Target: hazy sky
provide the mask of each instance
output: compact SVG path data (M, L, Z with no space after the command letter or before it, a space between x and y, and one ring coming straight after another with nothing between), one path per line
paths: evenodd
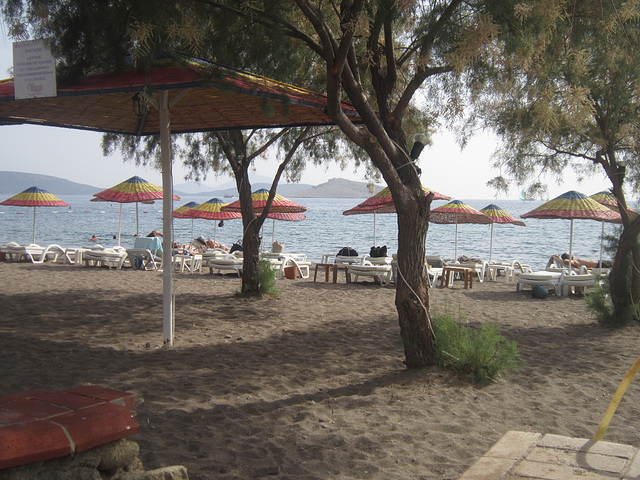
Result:
M159 171L126 163L117 155L104 157L101 150L101 134L53 127L23 126L0 126L0 144L2 148L0 159L0 170L4 170L51 175L104 188L112 186L134 175L138 175L151 182L161 185L161 175ZM494 199L497 194L485 184L497 173L490 166L490 159L496 143L489 134L473 139L462 152L449 132L444 133L433 138L433 146L425 148L419 160L424 185L456 199ZM578 184L572 171L567 170L564 183L560 185L550 182L549 187L549 199L570 190L577 190L588 195L610 188L610 183L602 173L586 182ZM315 185L326 182L329 178L346 178L363 182L363 172L349 167L343 171L333 165L327 170L316 167L308 169L303 175L302 182ZM4 35L4 26L0 25L0 78L7 78L12 64L12 44ZM272 177L277 167L277 161L258 161L256 165L256 173ZM176 161L173 170L175 184L183 183L185 172ZM212 175L205 183L209 186L228 182L230 178L215 179ZM506 197L502 195L496 198L518 198L520 189L514 187Z

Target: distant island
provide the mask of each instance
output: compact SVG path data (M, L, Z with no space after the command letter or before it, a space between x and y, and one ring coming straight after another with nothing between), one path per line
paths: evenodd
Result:
M7 196L12 196L32 186L36 186L56 195L86 195L91 196L113 185L99 187L70 181L62 178L46 175L6 171L0 171L0 194ZM308 184L296 184L284 183L278 186L278 193L284 196L294 198L365 198L372 195L366 182L360 182L339 178L334 178L322 184L315 186ZM182 184L174 186L174 194L181 196L200 196L208 198L221 198L235 199L238 195L233 182L229 182L218 189L207 191L189 191L190 184ZM258 181L252 184L252 190L263 188L270 188L270 183ZM376 185L373 194L379 191L384 187ZM188 191L180 191L181 185Z

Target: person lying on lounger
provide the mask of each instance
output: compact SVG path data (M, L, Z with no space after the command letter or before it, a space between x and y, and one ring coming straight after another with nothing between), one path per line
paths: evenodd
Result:
M578 269L584 266L588 268L599 268L599 261L595 260L591 260L573 256L571 263L572 268L576 268ZM546 266L550 266L554 264L554 257L559 258L562 263L566 266L569 266L569 259L570 257L568 253L564 253L559 256L556 255L551 258ZM602 260L602 268L611 268L611 262L606 261Z

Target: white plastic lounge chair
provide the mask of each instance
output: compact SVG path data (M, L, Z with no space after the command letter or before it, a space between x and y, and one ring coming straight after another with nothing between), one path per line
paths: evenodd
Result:
M206 266L208 266L212 275L216 269L221 275L222 270L234 270L240 277L242 272L243 264L243 257L232 254L227 254L220 258L213 258L209 260Z
M360 276L366 276L375 278L382 286L389 284L392 278L392 269L391 265L383 264L385 265L374 265L370 262L366 261L361 265L349 265L346 272L348 282L352 281L356 282ZM352 275L354 279L350 279Z
M45 248L36 244L22 245L12 242L4 246L8 261L29 261L33 263L41 263L41 261Z
M480 261L481 262L462 262L455 265L462 267L471 268L478 278L479 282L484 282L485 274L487 269L488 263Z
M519 272L515 273L516 285L516 291L521 291L523 286L529 286L532 288L538 285L548 288L553 288L555 293L558 293L560 281L563 273L557 272L540 271L525 273Z
M335 263L338 264L346 264L350 265L355 264L362 264L364 257L362 256L348 256L336 255L335 258Z
M443 267L432 267L427 261L426 265L426 269L428 277L429 282L429 286L434 287L432 286L437 285L437 282L441 276L443 271Z
M305 260L301 260L295 256L285 256L280 262L280 273L279 275L282 279L285 275L285 268L290 267L295 267L300 276L305 279L309 278L311 262Z
M593 286L597 283L598 279L597 275L588 273L576 273L572 272L571 274L565 273L562 274L559 284L561 293L564 296L568 296L571 291L577 292L579 290L584 293L585 288Z
M86 266L107 266L110 270L114 266L117 270L122 268L127 258L127 249L114 247L115 248L96 249L85 251L83 254L83 261Z
M128 261L133 269L150 270L156 270L161 268L162 264L162 257L153 254L151 249L135 248L126 249Z

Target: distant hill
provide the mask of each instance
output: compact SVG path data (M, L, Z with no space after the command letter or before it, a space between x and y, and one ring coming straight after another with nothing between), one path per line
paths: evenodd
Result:
M0 194L6 197L14 195L32 186L37 186L58 196L71 195L92 195L107 188L73 182L62 178L45 175L5 171L0 171ZM360 182L337 178L334 178L323 184L316 186L308 184L282 184L278 186L277 192L285 197L302 198L366 198L372 195L369 191L366 182ZM227 182L214 190L208 191L198 191L190 184L176 185L174 193L180 196L191 195L196 195L208 198L218 197L236 200L238 195L234 182ZM253 191L263 188L270 189L271 183L257 182L252 184ZM376 185L374 194L383 188ZM179 187L185 187L183 192Z
M290 197L305 198L366 198L380 191L383 187L376 185L373 193L370 193L367 182L360 182L337 178L332 178L328 182L303 190L301 190L289 195Z
M30 187L36 186L58 196L65 195L91 195L105 189L85 184L81 184L57 177L45 175L5 171L0 171L0 193L9 196L15 195Z

